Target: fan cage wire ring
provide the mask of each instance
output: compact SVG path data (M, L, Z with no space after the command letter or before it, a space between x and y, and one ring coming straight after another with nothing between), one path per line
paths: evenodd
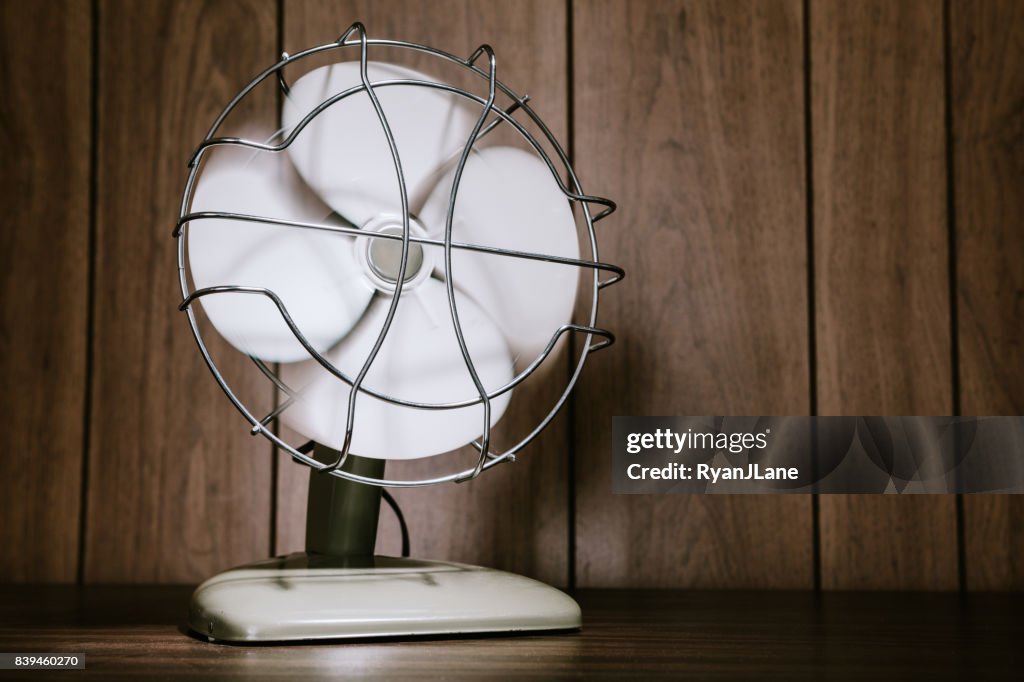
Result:
M593 346L592 349L596 349L599 347L597 346ZM595 330L595 332L600 332L599 330ZM606 345L607 342L606 342L602 345ZM221 290L224 290L222 287ZM584 329L582 328L577 328L580 329ZM226 288L229 289L231 288ZM560 330L563 331L565 330ZM482 453L482 448L481 451Z
M615 204L609 200L585 195L565 152L546 125L527 103L528 98L519 96L495 77L493 53L483 45L467 60L429 46L395 40L367 39L362 24L354 24L335 42L311 48L291 56L283 53L280 60L257 76L231 100L215 121L189 161L190 170L175 231L178 242L178 267L183 301L180 307L185 312L201 354L224 393L251 425L253 434L260 432L277 447L286 451L296 460L312 468L344 479L382 487L415 487L470 479L499 463L513 461L516 453L532 441L552 420L564 404L579 378L589 353L608 346L615 340L611 333L595 327L600 289L620 280L625 275L621 268L599 262L594 224L614 211ZM352 383L311 348L289 317L283 305L272 291L229 285L190 292L185 262L185 228L193 220L204 218L254 219L258 217L216 213L188 214L201 157L213 145L231 144L278 152L288 144L274 148L238 138L214 138L216 132L227 117L249 92L273 73L281 86L287 87L281 74L285 65L321 52L359 46L363 74L369 45L395 47L430 54L466 68L489 81L489 98L487 102L473 94L446 84L412 81L395 84L441 87L483 104L484 110L463 152L464 157L478 138L503 121L507 121L531 144L552 172L562 191L570 200L580 203L587 230L593 260L562 259L485 247L481 248L451 243L449 230L443 245L431 240L410 239L408 231L408 206L404 206L405 230L401 236L350 230L361 236L373 238L397 238L403 240L403 268L407 257L408 241L414 241L487 252L557 262L592 269L592 301L589 325L566 324L556 330L547 349L502 392L529 376L546 358L561 335L569 331L586 334L576 366L562 394L542 421L518 443L501 454L490 453L482 442L473 443L481 451L477 466L447 475L414 480L400 480L359 476L317 461L285 442L265 426L287 407L287 401L261 420L256 418L234 393L214 362L202 337L191 303L207 294L230 292L263 294L274 301L297 339L319 360L343 380ZM518 109L527 114L556 152L575 190L566 187L547 153L510 113ZM263 362L252 358L263 373L293 400L295 394ZM505 110L492 107L495 88L513 100L513 106ZM490 70L484 71L473 63L484 51L488 52ZM382 84L365 81L353 91L372 91ZM486 128L480 129L482 122L492 110L499 117ZM270 219L263 221L299 227L323 227ZM605 209L595 216L591 215L589 203L601 204ZM377 113L385 132L389 132L383 110L378 108ZM396 152L393 156L400 182L404 181ZM613 276L602 282L599 277L599 271L613 272ZM493 396L483 391L480 400L468 402L474 404ZM357 41L347 40L354 31L360 33ZM593 336L602 337L602 341L593 344ZM464 360L472 361L463 347ZM358 391L374 393L363 386ZM453 324L459 326L453 310ZM381 337L388 332L385 324Z
M606 346L610 340L610 336L602 330L598 330L594 329L594 333L605 336L606 341L600 344L594 345L588 344L588 350L597 350L598 348ZM571 326L574 330L589 331L592 329L575 326ZM218 289L222 291L227 290L238 290L238 288L226 287L218 287ZM543 424L536 430L538 431L543 428ZM606 284L611 283L610 281L602 283L602 285ZM557 406L556 408L553 412L557 411ZM505 454L512 454L511 452ZM564 330L563 328L559 333ZM500 457L499 455L494 457ZM270 293L268 292L262 292L265 293ZM614 268L612 269L619 270ZM525 440L523 444L525 444ZM550 162L549 165L550 168Z

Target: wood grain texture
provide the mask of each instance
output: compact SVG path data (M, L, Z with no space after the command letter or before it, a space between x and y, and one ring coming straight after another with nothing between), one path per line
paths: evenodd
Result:
M82 0L42 4L0 2L0 180L4 208L0 222L0 370L5 387L0 392L0 411L6 420L0 436L0 543L6 554L0 565L0 581L73 581L77 573L87 338L88 284L91 36L89 2Z
M563 414L510 466L502 466L472 482L393 491L409 521L414 556L478 563L525 574L562 586L568 581L568 422ZM489 43L497 53L498 77L516 90L531 95L531 103L561 140L567 133L567 73L565 6L539 1L508 3L459 2L454 0L426 3L398 0L383 2L288 1L284 5L285 50L293 51L335 40L354 20L364 22L370 37L396 38L429 45L466 57L481 43ZM279 467L278 508L278 553L302 547L306 472L283 458ZM546 414L565 384L556 371L552 381L532 381L517 389L511 406L497 429L502 435L523 437ZM379 553L398 553L398 527L388 509L382 511ZM418 478L438 470L435 461L390 464L387 474L398 478ZM437 64L427 57L409 60L400 63L436 73ZM476 92L483 92L481 81L475 81Z
M691 0L550 2L282 0L284 49L332 41L355 19L366 23L371 35L420 41L466 56L485 40L497 49L500 77L524 92L561 140L567 140L570 84L576 164L587 191L616 198L623 208L599 227L603 258L628 268L627 281L605 292L600 322L619 334L619 345L592 358L575 398L575 426L563 414L514 466L499 468L471 484L396 492L412 525L413 554L498 566L564 585L569 580L569 488L577 486L575 571L581 586L811 587L811 502L809 497L616 497L611 494L608 445L613 414L801 414L809 412L801 0ZM274 490L267 443L252 438L203 365L181 314L170 233L185 179L185 160L225 101L278 52L277 0L99 1L98 138L90 139L92 35L89 0L0 1L0 182L7 208L0 231L0 371L7 381L0 405L10 424L0 437L0 546L12 549L0 564L0 582L74 581L82 541L87 582L192 582L230 565L302 548L308 470L281 457ZM822 414L948 414L952 408L941 1L813 0L809 2L818 411ZM1020 414L1024 408L1024 193L1023 6L1013 0L950 0L949 22L961 413ZM822 585L828 589L951 589L957 586L955 498L823 496L820 507ZM964 498L966 581L971 590L1024 589L1024 504L1017 495ZM606 643L636 644L610 624L631 616L618 605L599 628L600 642L558 639L551 667L579 661L594 675ZM86 386L89 277L90 147L98 154L93 386ZM553 381L522 390L503 427L518 433L540 417L559 385ZM224 364L258 411L272 400L266 382L236 357ZM192 643L149 625L134 647L165 646L168 675ZM122 630L86 632L106 673L138 676L104 640ZM91 409L85 535L79 538L85 410ZM382 510L379 552L398 553L398 526L388 509ZM211 677L234 674L203 653L195 660ZM132 591L117 614L145 624L149 607L131 610ZM574 74L570 83L566 6L573 9ZM463 642L457 654L480 655L478 673L491 649ZM256 102L270 121L276 96L261 91ZM388 470L415 476L433 467L415 462ZM416 673L417 649L390 671ZM218 362L236 354L210 335ZM574 442L577 469L570 478L567 451ZM258 673L264 661L230 658ZM45 638L59 649L68 629ZM43 614L75 603L64 595ZM90 606L93 620L110 594Z
M836 0L810 4L818 410L820 414L907 415L949 414L952 406L945 172L942 6L938 1L851 2ZM820 506L822 586L827 589L889 588L896 589L953 589L958 586L955 497L951 496L822 496Z
M187 174L185 162L227 100L276 55L275 3L254 0L229 2L102 2L100 7L97 301L85 567L88 582L193 582L230 566L266 556L270 538L271 460L267 442L249 437L247 426L217 386L198 353L183 314L176 311L180 298L175 268L175 244L171 236ZM211 332L209 340L215 356L229 374L250 364ZM271 395L269 383L249 373L239 391L256 397L252 409L267 409Z
M603 259L624 266L628 277L603 297L600 323L617 333L618 345L594 358L576 394L577 576L580 587L645 586L810 588L813 574L811 497L804 496L611 496L610 446L613 415L694 415L803 414L809 410L801 26L800 2L785 0L768 2L587 2L574 5L576 166L587 192L606 195L620 202L620 211L599 225Z
M581 633L441 639L355 641L343 643L254 646L211 644L180 631L189 588L132 586L113 588L92 586L78 591L65 587L0 589L0 649L21 652L77 652L85 654L86 669L59 673L24 673L22 679L177 680L327 680L350 679L401 680L669 680L692 679L751 680L863 680L868 679L1003 680L1019 678L1022 595L972 594L963 599L954 594L762 592L584 590L576 593L584 614Z
M950 3L951 81L958 273L960 390L961 412L968 415L1024 415L1024 173L1024 70L1024 5L1013 0ZM1024 590L1024 500L1020 495L1008 496L965 496L964 503L966 577L968 589Z

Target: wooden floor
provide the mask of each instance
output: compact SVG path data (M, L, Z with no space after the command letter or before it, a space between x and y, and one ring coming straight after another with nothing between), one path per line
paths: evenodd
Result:
M234 646L210 644L186 634L184 619L189 587L4 587L0 589L0 652L85 652L86 671L0 671L0 679L277 679L308 680L356 677L391 680L432 678L449 679L581 678L818 679L1016 679L1024 661L1019 640L1024 633L1024 595L970 594L857 593L749 592L584 591L577 595L584 611L584 629L576 634L407 641L372 641L294 646Z

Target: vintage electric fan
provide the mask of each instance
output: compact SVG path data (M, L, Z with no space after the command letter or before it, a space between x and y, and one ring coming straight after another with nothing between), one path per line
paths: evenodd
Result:
M283 57L253 80L227 105L193 155L176 234L183 303L195 339L217 382L257 433L311 469L305 552L264 561L216 575L195 590L189 626L212 639L246 641L562 629L580 626L579 606L563 592L518 575L452 563L373 556L382 488L468 481L501 462L509 462L550 422L573 388L589 353L612 343L613 336L595 326L600 288L623 277L621 269L598 261L594 223L615 209L609 200L584 195L566 155L524 98L496 79L494 51L482 45L468 60L406 41L369 40L356 23L335 42ZM519 385L542 365L568 331L577 338L566 388L540 423L505 452L493 452L491 433ZM278 388L282 399L272 412L259 416L247 407L218 366L202 334L209 325ZM280 126L268 135L227 136L221 127L263 82L280 91ZM385 461L436 456L470 444L474 462L452 473L419 480L385 479ZM404 66L371 60L370 53L386 49L438 63L479 84L479 93L425 76ZM483 144L483 138L498 126L513 133L520 146ZM285 74L312 57L333 59L288 83ZM578 288L589 296L584 324L572 323ZM284 442L278 424L305 437L303 446ZM592 203L604 208L592 217Z

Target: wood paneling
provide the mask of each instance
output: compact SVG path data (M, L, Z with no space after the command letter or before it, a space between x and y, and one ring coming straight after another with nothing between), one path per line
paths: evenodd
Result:
M227 2L102 2L99 11L98 225L94 368L85 565L87 582L194 582L228 566L266 556L269 541L271 457L267 443L247 436L248 427L219 390L196 349L183 315L175 310L180 298L175 271L175 244L170 234L177 216L190 153L227 100L276 55L275 3L266 0ZM240 370L248 361L210 335L215 357L225 359L226 371ZM269 383L258 378L240 388L263 394L263 409L270 403Z
M5 204L0 223L0 369L4 386L0 393L0 409L5 425L0 434L0 546L6 548L0 566L0 581L74 581L77 572L87 340L91 77L91 42L89 2L83 0L42 4L0 2L0 182Z
M904 415L949 414L952 406L945 166L942 8L939 2L917 0L878 2L829 1L810 3L810 30L818 409L820 414ZM823 588L954 589L958 584L955 498L951 496L822 496L820 503L821 576Z
M612 496L609 445L613 414L803 414L809 409L803 142L802 33L800 2L784 0L767 2L587 2L574 4L575 161L587 192L607 195L620 202L620 211L599 225L603 259L623 265L628 277L603 297L600 322L618 334L618 345L593 359L576 394L577 573L579 586L649 586L810 588L813 582L811 497Z
M575 161L586 191L619 200L621 210L598 227L603 259L626 267L628 279L604 293L600 323L618 334L619 345L592 358L569 410L511 465L469 484L396 491L411 525L413 554L492 565L567 585L574 570L579 586L812 587L814 570L811 497L612 496L608 444L614 414L806 414L813 363L819 414L1012 414L1024 412L1024 232L1023 6L1013 0L726 0L524 2L268 0L55 0L45 3L0 2L0 184L7 208L0 231L0 376L0 411L9 418L0 438L0 545L12 549L0 566L0 582L71 581L79 571L88 582L194 582L232 564L302 548L308 469L280 458L275 490L268 443L254 437L215 385L179 312L172 227L186 176L185 159L227 99L279 52L331 41L357 19L375 36L413 40L466 56L483 41L496 47L500 78L524 92L564 143L572 126ZM820 500L820 582L825 589L952 589L958 585L955 497L822 496ZM968 589L1021 589L1024 584L1024 504L1015 496L968 496L964 498L963 553ZM500 431L520 434L545 413L561 385L552 375L521 390ZM271 405L270 386L212 333L212 352L255 411ZM812 209L814 330L808 330L808 198ZM398 553L397 523L383 510L379 551ZM277 97L272 87L254 95L264 126L274 123ZM429 461L388 466L393 475L414 476L436 468ZM955 405L953 362L959 362L959 405ZM957 249L948 253L951 217ZM811 183L804 161L810 139Z
M952 109L957 247L957 279L961 392L961 412L970 415L1024 415L1024 170L1024 107L1020 104L1024 86L1024 4L1011 0L950 3ZM969 589L1024 589L1024 500L1019 496L966 496L964 501L966 580Z
M413 555L478 563L519 572L564 586L568 579L568 423L563 413L511 466L502 466L472 482L394 491L410 524ZM508 3L468 3L451 0L428 3L399 0L383 2L287 1L284 6L284 48L292 52L336 39L354 20L364 22L370 37L387 37L427 44L466 57L483 42L496 49L498 77L518 91L530 94L532 105L560 139L565 140L568 101L565 5L539 1ZM301 549L306 472L281 458L278 494L278 551ZM507 434L525 435L547 413L561 389L557 380L521 387L499 428ZM397 526L389 510L382 511L380 552L398 552ZM389 468L390 476L417 477L437 468L430 462ZM419 59L413 64L430 70L430 60Z

